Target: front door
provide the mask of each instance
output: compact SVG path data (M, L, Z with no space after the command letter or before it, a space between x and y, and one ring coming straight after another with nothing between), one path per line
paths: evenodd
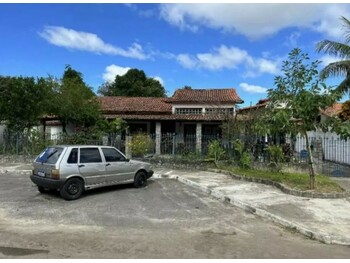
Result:
M120 153L120 152L113 148L102 147L102 151L104 155L106 162L106 180L108 184L113 184L113 183L125 181L134 179L134 175L135 175L130 163L125 156Z

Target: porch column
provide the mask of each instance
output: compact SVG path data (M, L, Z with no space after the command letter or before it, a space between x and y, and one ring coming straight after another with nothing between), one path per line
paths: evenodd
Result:
M160 122L156 122L156 136L155 140L156 146L156 155L160 155L161 153L161 124Z
M197 123L196 126L196 151L197 153L201 153L202 151L202 123Z

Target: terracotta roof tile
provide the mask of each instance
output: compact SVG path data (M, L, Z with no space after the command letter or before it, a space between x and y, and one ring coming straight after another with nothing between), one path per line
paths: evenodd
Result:
M342 109L343 103L335 103L330 107L329 107L323 111L323 114L330 116L334 116L339 114L340 113Z
M98 99L101 104L101 109L103 113L112 112L114 113L119 112L127 112L134 113L132 112L153 113L171 113L172 107L167 98L147 97L134 97L112 96L107 96L105 97L99 97Z
M245 107L237 110L238 113L244 112L257 109L261 108L265 108L267 106L269 99L262 99L260 100L259 100L257 104L252 106Z
M180 89L176 90L173 96L170 100L174 103L213 103L228 104L243 103L243 101L237 94L235 88L225 89L189 89L183 88L185 89Z

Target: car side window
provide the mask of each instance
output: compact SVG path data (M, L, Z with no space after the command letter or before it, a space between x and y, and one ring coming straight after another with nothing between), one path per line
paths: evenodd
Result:
M102 150L106 160L106 162L112 162L125 161L126 159L120 152L115 149L111 148L102 148Z
M78 155L78 148L73 148L71 151L67 161L67 163L72 164L73 164L77 163Z
M102 161L102 160L99 149L94 147L90 147L92 148L80 148L80 163L101 163Z

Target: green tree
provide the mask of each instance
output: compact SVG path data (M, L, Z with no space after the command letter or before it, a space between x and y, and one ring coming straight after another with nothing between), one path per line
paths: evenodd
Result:
M63 132L66 132L66 125L70 122L82 125L87 127L95 124L95 123L100 117L100 106L94 93L90 87L86 85L82 78L82 74L73 69L68 65L65 70L61 81L52 81L53 83L52 107L51 111L61 121L63 128Z
M114 82L107 82L102 85L99 89L98 93L104 96L118 96L141 97L165 97L165 90L159 81L153 78L148 78L143 70L134 69L130 69L125 75L116 77Z
M49 106L50 92L51 91L50 84L45 78L21 77L0 77L0 121L5 121L9 129L21 132L22 131L27 128L28 129L35 125L37 125L40 117L47 112Z
M342 93L348 93L350 90L350 48L349 44L350 40L350 21L344 17L341 17L344 26L345 32L345 42L343 43L338 42L329 40L324 40L317 43L316 50L319 52L323 52L332 56L338 57L341 60L333 62L326 66L320 73L321 79L329 78L327 77L331 76L338 77L338 76L346 78L338 85L337 90Z
M284 61L282 67L283 75L275 77L274 83L277 88L268 90L268 97L270 101L268 108L269 127L271 131L276 131L294 134L300 133L306 139L306 149L308 153L310 184L311 189L316 189L316 175L314 167L310 143L307 135L307 131L313 131L319 128L325 128L319 120L320 110L324 110L335 102L339 94L333 90L320 80L317 68L320 62L316 61L309 63L309 58L306 53L302 53L300 49L294 49L289 53L288 60Z

